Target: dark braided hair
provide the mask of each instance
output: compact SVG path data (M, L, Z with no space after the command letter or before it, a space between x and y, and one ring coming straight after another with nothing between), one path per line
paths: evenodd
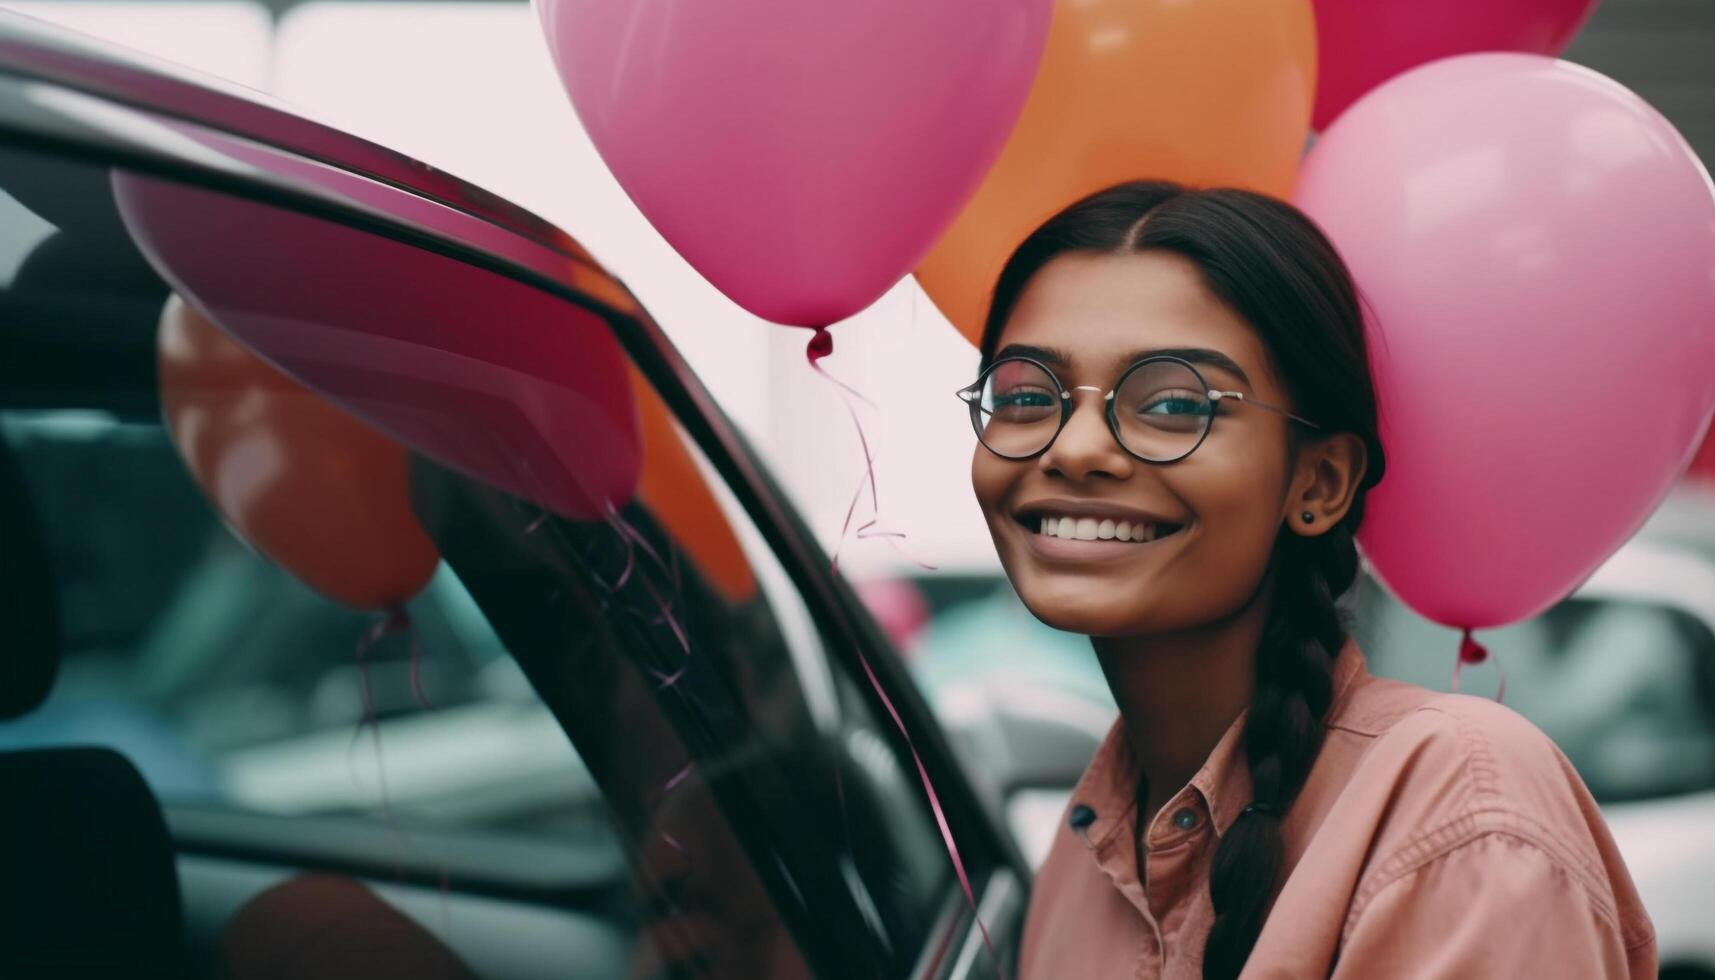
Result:
M1222 838L1211 862L1210 894L1215 916L1204 950L1204 980L1227 980L1238 975L1257 940L1282 869L1282 820L1305 782L1321 744L1323 723L1332 698L1332 663L1347 634L1335 601L1352 585L1360 566L1354 538L1363 517L1364 493L1383 476L1384 461L1357 291L1343 262L1321 231L1293 206L1261 194L1235 189L1191 190L1169 182L1139 181L1113 187L1075 203L1040 227L1013 254L996 285L981 345L984 365L992 359L1002 330L1026 284L1053 258L1069 252L1125 254L1156 250L1176 253L1196 263L1207 286L1257 331L1298 412L1315 420L1325 431L1351 433L1364 440L1367 469L1351 507L1337 524L1312 537L1280 529L1270 559L1269 615L1256 659L1255 692L1243 727L1243 745L1254 796Z

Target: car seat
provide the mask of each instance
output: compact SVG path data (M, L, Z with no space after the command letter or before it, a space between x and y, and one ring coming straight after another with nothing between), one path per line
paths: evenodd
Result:
M158 801L134 766L119 753L101 747L36 749L0 752L0 975L8 978L175 977L182 975L183 916L173 850ZM45 699L57 672L62 640L57 595L46 542L15 459L0 441L0 722L29 713Z

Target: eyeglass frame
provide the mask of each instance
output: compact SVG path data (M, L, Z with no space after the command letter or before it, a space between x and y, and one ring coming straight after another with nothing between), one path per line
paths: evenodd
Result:
M1192 362L1173 355L1159 354L1137 360L1121 372L1113 387L1103 394L1107 426L1116 444L1129 456L1148 464L1165 465L1181 461L1196 451L1208 437L1222 401L1228 399L1261 408L1319 431L1320 425L1277 406L1255 400L1242 392L1213 388ZM1023 355L1012 355L996 360L983 370L973 383L953 393L967 404L979 443L998 458L1019 462L1035 459L1051 449L1076 409L1071 392L1083 390L1103 392L1098 386L1082 385L1067 388L1051 368L1037 359ZM1196 442L1181 455L1165 460L1150 459L1130 450L1121 436L1114 404L1115 394L1135 372L1149 365L1163 362L1176 364L1188 369L1211 403L1208 421ZM1042 370L1060 390L1061 412L1056 431L1039 450L1024 456L1009 456L996 451L984 440L980 423L982 387L998 366L1014 361L1027 363Z

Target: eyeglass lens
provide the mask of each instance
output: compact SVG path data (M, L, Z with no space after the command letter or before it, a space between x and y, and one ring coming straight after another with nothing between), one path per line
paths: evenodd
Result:
M1213 403L1200 376L1186 364L1169 359L1140 362L1123 376L1113 396L1110 425L1124 449L1143 459L1163 462L1177 460L1197 448L1213 416ZM1051 444L1061 428L1063 416L1061 386L1047 370L1031 361L1009 359L995 363L984 376L979 400L974 402L973 422L980 440L990 451L1007 458L1025 458L1041 452Z

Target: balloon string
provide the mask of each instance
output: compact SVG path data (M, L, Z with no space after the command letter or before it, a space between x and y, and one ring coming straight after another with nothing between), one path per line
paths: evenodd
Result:
M673 610L672 596L663 596L647 575L638 575L639 580L657 609L657 614L651 623L668 625L685 658L676 670L670 672L651 667L647 670L657 680L660 690L672 687L682 679L688 669L691 650L688 633ZM680 593L677 565L664 560L646 538L626 521L610 502L606 506L606 518L610 526L618 535L627 555L626 572L613 589L622 587L633 569L639 566L635 556L639 550L672 578L674 591Z
M368 672L370 657L375 647L387 636L396 632L405 632L410 640L409 680L414 699L421 709L430 710L433 706L422 683L421 664L423 659L420 635L403 602L394 602L361 634L356 648L362 716L354 733L349 752L354 752L365 728L371 729L375 756L380 813L392 841L400 846L391 856L395 880L404 881L403 852L415 854L417 849L392 808L381 736L381 726L375 710ZM450 927L450 870L444 862L435 862L440 898L440 914L443 930ZM351 761L353 780L357 783L355 761Z
M666 561L643 535L624 519L618 510L609 502L606 506L607 520L620 536L628 550L628 572L635 563L635 552L639 550L668 575L675 592L682 592L677 563ZM662 596L646 576L642 581L660 613L655 622L668 624L684 654L689 655L690 646L687 632L673 612L671 596Z
M1470 628L1464 628L1462 635L1452 675L1452 691L1459 694L1461 688L1461 673L1466 664L1476 665L1489 661L1492 656L1489 649L1474 639ZM1504 668L1496 658L1495 662L1499 677L1497 691L1495 697L1497 703L1503 702L1506 688L1506 677Z
M420 709L431 710L433 705L426 692L422 678L423 653L420 634L405 607L401 603L395 609L389 619L389 628L406 631L410 642L409 671L409 681L414 700Z
M957 878L983 939L985 948L998 973L1004 972L986 925L982 920L972 885L938 795L917 747L894 704L876 675L861 648L856 648L857 657L867 679L891 718L911 754ZM810 367L847 395L845 405L856 429L865 458L866 473L848 509L840 540L840 547L844 544L858 501L862 498L865 487L869 489L872 507L879 514L879 501L874 469L874 457L852 398L874 407L874 403L857 391L826 372L818 362L832 353L832 338L825 327L817 327L807 346L806 355ZM905 537L901 533L876 530L871 534L895 539ZM874 528L878 520L873 519L859 528L860 535ZM839 545L830 566L837 571Z
M944 811L926 767L901 717L862 651L858 649L857 654L859 662L869 682L883 704L910 751L921 782L925 790L935 818L964 895L976 921L987 951L999 974L1004 972L985 924L981 918L974 892Z
M369 658L374 648L394 627L396 616L402 613L402 606L395 605L390 607L365 630L356 646L360 699L362 713L348 750L348 756L354 754L366 728L371 730L377 775L380 814L394 842L402 842L405 850L411 850L411 844L403 832L392 809L386 776L380 724L375 711L369 676ZM391 855L395 880L404 879L402 854L396 851ZM359 783L355 760L351 758L350 765L354 783Z
M385 636L388 626L388 618L384 616L373 622L360 638L356 648L356 659L359 670L359 686L361 713L358 733L354 734L354 740L363 728L375 721L374 705L368 675L368 657L374 646Z
M921 568L933 571L936 566L916 558L904 550L901 544L907 537L903 532L888 530L880 526L880 511L878 485L875 472L875 455L853 400L874 409L879 407L859 391L830 374L819 362L833 352L832 336L825 327L817 327L807 346L806 358L812 369L838 389L859 440L865 463L865 470L848 505L830 564L837 573L840 554L849 538L859 539L884 538L895 550ZM853 530L852 526L858 505L868 489L873 517Z

